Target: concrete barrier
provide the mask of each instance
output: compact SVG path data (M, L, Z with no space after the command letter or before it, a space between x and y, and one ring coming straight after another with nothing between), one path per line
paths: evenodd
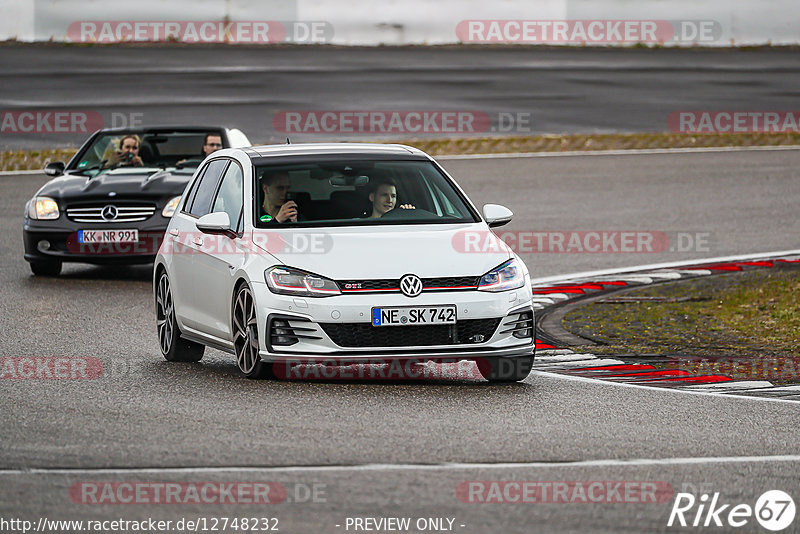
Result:
M332 0L139 0L135 3L103 2L88 0L0 0L0 39L15 39L20 41L105 42L116 40L150 40L163 35L166 21L179 24L173 39L188 42L264 42L255 37L264 26L246 27L248 22L268 23L270 42L327 43L342 45L367 45L449 44L467 41L582 45L631 44L654 41L635 32L626 39L612 27L614 22L657 23L656 40L668 45L730 46L767 44L782 45L800 43L800 12L791 0L708 0L701 2L694 0L554 0L508 0L492 3L481 0ZM232 28L207 26L195 41L192 37L203 23L232 23ZM94 34L88 25L79 32L81 22L95 23ZM137 34L133 22L146 27ZM558 32L559 24L564 25L565 33Z

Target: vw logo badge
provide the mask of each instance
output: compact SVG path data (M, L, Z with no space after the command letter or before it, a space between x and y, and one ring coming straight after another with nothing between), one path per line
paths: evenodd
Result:
M101 214L102 218L107 221L114 220L118 217L118 211L115 205L107 205L102 209Z
M423 287L421 279L418 276L411 274L402 277L400 281L400 289L403 294L409 297L417 297L422 291Z

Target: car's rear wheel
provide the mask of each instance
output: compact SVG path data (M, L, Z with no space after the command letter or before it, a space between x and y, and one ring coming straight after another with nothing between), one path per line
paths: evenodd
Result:
M273 363L262 361L259 354L258 327L255 305L252 293L247 285L243 284L238 290L234 299L233 320L234 347L239 369L247 378L271 378L273 374Z
M62 262L51 260L41 260L30 262L30 268L33 274L39 276L57 276L60 274L62 267Z
M478 359L476 363L481 374L485 379L491 382L514 382L524 380L529 374L532 368L534 356L520 356L512 358L496 357Z
M158 280L158 286L156 292L156 315L159 343L162 354L167 361L197 362L202 359L205 347L204 345L182 338L175 317L174 302L168 276L163 271Z

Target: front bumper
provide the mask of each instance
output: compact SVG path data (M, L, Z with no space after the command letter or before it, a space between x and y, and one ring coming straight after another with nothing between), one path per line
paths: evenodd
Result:
M400 294L382 295L343 295L325 298L300 298L271 294L264 284L253 284L263 291L261 298L270 305L258 309L260 357L267 361L300 357L313 361L394 359L476 359L481 358L530 356L534 354L534 318L528 289L520 289L513 292L489 293L474 291L440 292L411 299ZM401 326L371 327L370 320L372 307L403 306L430 306L435 305L455 305L457 325ZM348 337L337 336L333 332L349 329ZM379 331L386 332L386 336L374 335Z
M37 221L26 218L23 228L24 258L28 262L43 261L77 262L97 264L129 264L153 262L164 236L169 220L164 217L162 221L146 223L115 223L111 228L120 230L137 229L139 234L139 241L134 243L109 243L87 244L78 243L78 230L109 229L110 225L77 224L70 221Z

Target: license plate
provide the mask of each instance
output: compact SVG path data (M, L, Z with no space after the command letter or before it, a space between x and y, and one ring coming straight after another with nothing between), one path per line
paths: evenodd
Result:
M134 229L120 229L116 230L78 230L78 243L113 243L138 242L138 230Z
M393 307L372 308L372 326L378 327L383 326L399 326L422 325L451 324L456 324L456 305L448 305L446 306Z

